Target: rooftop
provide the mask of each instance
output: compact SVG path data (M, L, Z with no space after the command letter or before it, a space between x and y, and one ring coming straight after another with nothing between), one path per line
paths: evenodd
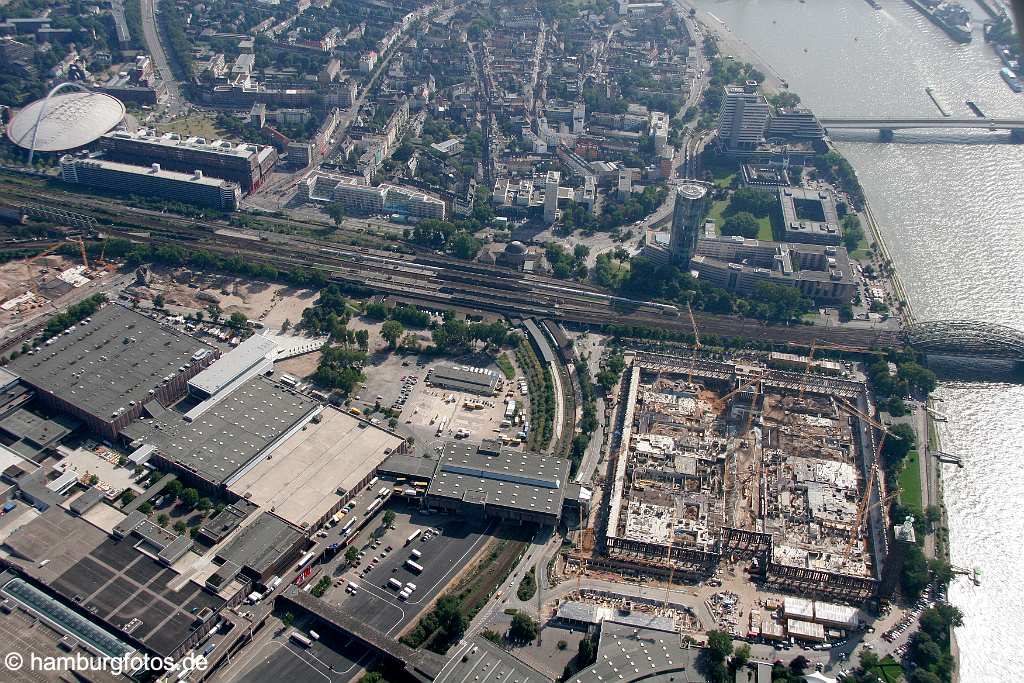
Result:
M445 497L483 499L486 504L556 515L560 514L569 470L569 460L502 449L496 457L478 452L478 446L465 442L451 442L446 445L428 490L428 495Z
M11 121L7 129L8 138L15 144L26 149L30 148L35 134L35 150L46 152L55 152L73 149L89 144L120 123L125 115L125 107L119 100L109 95L99 93L72 92L54 95L47 104L45 99L36 100L19 111ZM45 104L46 108L44 115L38 121L38 132L36 134L37 120Z
M227 353L189 381L189 390L196 390L208 396L214 395L248 370L268 359L273 359L277 345L271 340L256 333Z
M245 527L215 556L225 562L231 562L261 575L271 567L301 539L303 534L284 520L273 514L264 512L250 524Z
M159 164L144 166L107 160L100 155L79 159L69 156L62 157L61 161L75 162L80 166L132 174L150 176L168 180L174 180L204 186L216 188L233 185L230 181L203 175L202 173L186 173L160 168Z
M266 455L285 438L287 431L298 427L304 418L311 417L318 404L313 400L283 387L264 377L258 376L247 381L192 422L176 412L170 412L158 419L142 419L122 430L138 445L145 443L155 445L163 458L194 472L205 480L218 484L225 482L247 465L254 464L259 456Z
M120 305L112 304L103 307L89 318L54 338L33 355L22 355L10 364L11 369L22 377L25 382L62 399L103 420L133 404L150 400L155 389L197 360L197 354L209 355L213 349L198 340L160 324L154 320Z
M267 509L273 509L276 514L299 527L312 525L329 513L341 500L339 492L352 491L393 451L402 446L402 439L394 434L356 419L350 415L328 406L312 421L291 435L275 448L273 457L262 461L228 486L231 492Z

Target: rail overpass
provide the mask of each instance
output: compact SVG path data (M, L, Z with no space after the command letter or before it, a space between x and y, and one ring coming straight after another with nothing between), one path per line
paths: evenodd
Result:
M966 118L938 117L940 118L820 118L819 122L827 131L848 130L878 130L884 139L890 139L894 130L931 129L935 130L952 129L964 129L988 131L1010 131L1015 141L1024 142L1024 119L1016 118L973 117Z

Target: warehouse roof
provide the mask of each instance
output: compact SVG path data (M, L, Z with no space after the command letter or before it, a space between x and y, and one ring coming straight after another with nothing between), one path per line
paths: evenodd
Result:
M697 659L702 651L700 648L689 648L681 646L678 634L606 621L602 626L596 663L580 672L570 680L576 683L600 681L672 680L678 683L694 683L706 680L696 667ZM671 672L671 678L664 677Z
M428 495L461 499L483 500L486 504L556 515L561 513L569 467L569 460L504 449L496 456L480 453L477 446L464 442L451 442L445 447L428 490Z
M448 383L452 382L459 383L469 386L489 387L493 389L498 383L499 377L497 372L483 368L466 366L441 365L437 367L430 381L436 384L443 382Z
M224 562L232 562L253 572L262 575L298 542L304 534L276 515L265 512L242 530L215 556Z
M89 318L51 340L33 355L24 354L11 363L12 370L20 375L26 383L54 395L105 421L132 404L149 400L156 388L179 372L212 353L212 348L187 335L167 327L139 313L116 304L102 307Z
M227 353L189 381L189 388L209 396L213 395L248 371L260 366L268 359L272 360L276 350L276 344L271 340L257 334L252 336Z
M275 513L289 522L303 528L314 524L336 510L344 494L357 488L358 484L368 478L389 453L402 445L402 438L390 432L360 421L348 414L328 406L322 410L315 419L283 440L275 449L273 458L262 461L229 484L229 490L234 494Z
M432 478L438 462L430 458L404 454L390 454L378 468L381 474L388 476L404 477L429 481Z
M142 419L122 430L137 443L150 443L156 446L161 456L186 468L208 481L221 484L260 456L266 455L284 439L289 431L301 425L304 419L311 416L318 405L315 401L281 386L266 378L258 376L241 385L191 423L178 413L170 413L164 419Z

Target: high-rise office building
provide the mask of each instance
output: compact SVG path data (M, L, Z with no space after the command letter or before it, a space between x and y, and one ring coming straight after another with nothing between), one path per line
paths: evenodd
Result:
M681 185L676 188L676 199L673 213L670 246L674 258L683 265L687 265L696 248L697 241L701 233L708 195L709 188L706 184L692 181Z
M764 96L759 93L757 83L749 80L744 86L726 86L725 93L719 119L719 144L727 151L746 151L755 149L763 142L771 111L770 107Z
M558 171L549 171L546 176L545 187L544 220L549 223L553 223L557 219L558 197L560 174Z

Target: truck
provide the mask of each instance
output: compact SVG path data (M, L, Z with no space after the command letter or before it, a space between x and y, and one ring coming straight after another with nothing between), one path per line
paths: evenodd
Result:
M421 551L417 549L413 549L411 552L411 559L416 560L420 559L422 555Z
M9 501L3 505L2 510L2 514L6 515L8 513L12 511L17 507L17 503L13 501Z
M417 536L418 538L422 532L422 529L416 529L407 539L405 545L407 546L416 540Z
M372 489L377 483L379 481L379 477L374 476L368 483L368 488Z
M409 591L410 593L414 592L417 588L416 584L412 583L413 582L409 582L405 584L405 589Z
M410 559L411 560L406 560L405 565L409 570L416 574L423 572L423 567L414 561Z
M296 631L292 631L290 634L290 639L303 647L307 648L311 647L312 643L309 639L300 633Z
M388 586L396 590L400 590L402 587L402 583L398 580L394 578L388 579Z
M309 561L314 557L314 553L315 552L311 551L304 554L300 559L295 571L301 571Z
M403 601L408 599L409 598L411 594L407 589L403 589L399 594L398 597Z
M311 639L317 642L320 638L319 634L315 631L311 629L308 632Z

